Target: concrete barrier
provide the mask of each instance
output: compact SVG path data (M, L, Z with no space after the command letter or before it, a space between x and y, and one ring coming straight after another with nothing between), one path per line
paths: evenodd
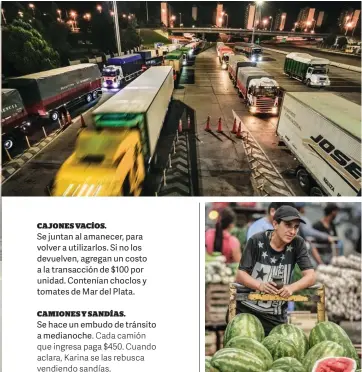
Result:
M343 64L334 62L330 62L332 63L329 65L336 67L361 73L362 69L360 67ZM267 50L281 54L287 55L288 54L292 52L287 52L270 48L261 47L264 49L262 50Z

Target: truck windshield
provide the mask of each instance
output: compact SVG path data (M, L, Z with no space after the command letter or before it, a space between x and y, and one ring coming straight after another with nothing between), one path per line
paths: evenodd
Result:
M275 87L257 87L255 91L256 96L270 97L274 98L277 94L278 93L278 89Z
M318 69L314 69L312 73L313 74L326 75L326 69L322 69L320 68Z
M102 72L102 76L110 77L114 77L117 76L117 71L115 70L103 70Z
M136 126L141 123L143 118L141 114L129 113L108 113L104 114L95 115L94 118L95 124L97 128L114 127L126 127L131 128Z
M257 55L262 54L262 50L260 49L252 49L252 53L253 55L256 54Z

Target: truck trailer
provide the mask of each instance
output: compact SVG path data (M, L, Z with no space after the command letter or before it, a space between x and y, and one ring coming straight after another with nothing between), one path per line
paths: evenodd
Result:
M167 66L171 66L173 69L173 73L175 82L180 75L182 70L183 65L187 65L187 60L186 55L185 53L179 50L177 50L167 54L164 59L164 65Z
M308 86L316 86L321 88L325 86L330 86L330 81L328 75L328 68L330 61L326 59L322 58L317 58L305 53L290 53L286 56L284 66L284 73L293 78L301 81Z
M253 62L245 56L241 55L233 55L229 57L229 59L228 70L230 79L233 81L234 86L236 86L237 76L239 68L244 67L255 67L257 66L256 62Z
M280 89L277 82L272 75L256 67L242 67L238 69L237 78L237 87L240 96L242 96L251 114L266 114L277 115L279 111Z
M2 89L2 111L1 121L2 141L2 145L4 149L8 150L13 147L17 137L23 133L27 133L31 125L31 122L29 118L20 95L16 89Z
M57 121L63 111L83 101L88 103L95 99L102 93L101 88L101 75L97 64L86 63L83 64L68 66L9 79L8 84L9 88L17 89L24 103L25 108L30 117L49 118L53 121Z
M168 110L174 88L172 67L167 66L152 67L103 104L92 113L96 131L85 130L79 135L75 151L61 167L54 181L52 194L58 196L117 196L140 195L146 175L155 159L156 147Z
M360 195L361 189L361 110L360 106L335 94L327 92L287 92L284 98L277 128L277 134L299 161L300 165L297 169L297 177L299 185L308 194L314 196L353 196Z
M124 83L134 79L140 74L142 73L142 69L143 61L141 54L132 54L119 57L113 57L108 59L107 64L102 71L102 84L104 88L118 88Z

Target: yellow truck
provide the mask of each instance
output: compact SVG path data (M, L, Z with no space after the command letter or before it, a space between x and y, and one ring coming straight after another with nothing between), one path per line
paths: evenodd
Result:
M86 130L80 133L76 145L75 151L60 168L54 180L51 192L52 196L137 196L141 195L144 182L155 156L157 144L173 93L173 72L171 67L159 66L150 68L93 112L93 120L97 130Z

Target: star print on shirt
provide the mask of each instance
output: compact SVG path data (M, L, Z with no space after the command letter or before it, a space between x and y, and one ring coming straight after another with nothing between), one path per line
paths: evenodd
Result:
M277 260L275 259L277 258L272 257L270 261L271 261L271 263L275 264Z
M263 268L262 266L261 270L258 271L257 269L257 275L256 279L261 278L262 281L263 279L266 274L265 272L264 274Z
M282 253L281 260L284 260L285 259L285 255L283 254Z
M289 245L288 247L287 245L287 252L291 252L293 249L293 247Z
M258 243L258 247L262 249L264 244L264 242L263 244L260 240Z
M265 259L268 255L266 252L263 252L262 257Z

